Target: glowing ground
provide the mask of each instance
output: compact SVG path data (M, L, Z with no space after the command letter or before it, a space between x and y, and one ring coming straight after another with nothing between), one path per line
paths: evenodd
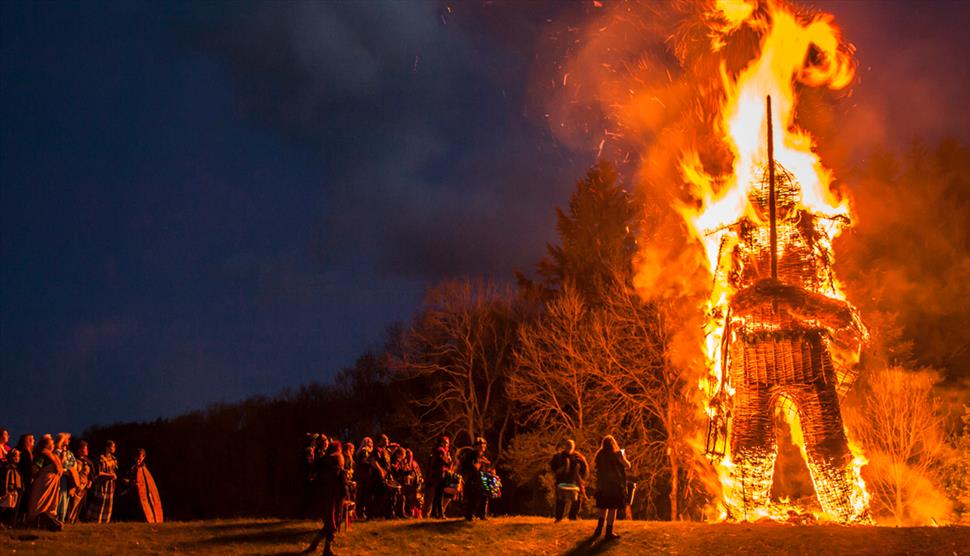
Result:
M618 522L616 531L623 536L619 541L588 543L587 538L595 525L594 521L554 524L548 519L533 517L511 517L467 524L461 521L398 521L355 524L350 532L340 534L335 547L338 555L429 554L560 554L564 555L743 554L757 555L772 554L932 554L951 555L970 554L970 527L908 528L779 525L775 524L715 524L647 522ZM158 525L123 523L106 526L78 525L58 534L23 530L0 530L0 551L4 554L253 554L296 554L305 547L317 526L309 521L239 519L167 523Z

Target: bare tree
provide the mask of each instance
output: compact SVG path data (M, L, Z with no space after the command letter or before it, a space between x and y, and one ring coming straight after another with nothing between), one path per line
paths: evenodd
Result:
M855 395L858 403L847 406L846 420L851 436L862 444L870 463L862 472L873 497L873 506L891 513L897 526L912 520L917 521L941 517L947 513L945 498L936 486L947 449L942 401L932 393L934 386L939 380L938 374L930 370L908 371L898 367L874 372Z
M627 447L629 456L642 486L653 492L669 479L672 519L679 519L682 514L681 502L690 484L681 484L681 478L690 478L696 453L690 445L691 420L696 417L696 401L691 398L694 387L684 371L673 364L668 356L669 340L666 308L658 303L645 303L630 286L617 279L605 292L600 303L592 307L585 304L580 294L568 287L555 299L548 303L546 313L537 323L522 328L516 353L517 371L509 380L509 397L517 402L517 412L523 423L549 436L571 436L592 451L601 435L616 434Z
M635 431L635 436L643 443L644 459L654 462L654 472L648 474L653 481L665 476L670 482L669 500L672 520L679 520L686 509L679 503L690 498L694 488L694 472L704 459L691 442L699 429L696 370L675 364L671 356L673 304L662 300L644 301L633 288L617 283L609 292L599 324L594 335L607 364L597 367L596 377L608 387L616 409L623 412L625 429Z
M432 434L466 432L471 439L480 434L494 434L500 458L510 417L510 411L504 395L505 381L512 363L518 323L515 298L511 288L480 280L463 279L445 282L429 290L423 304L423 309L410 328L403 333L398 353L391 355L392 366L404 378L419 381L423 394L414 399L422 426Z
M508 387L509 397L521 403L520 420L536 431L555 435L566 433L573 436L585 437L589 427L597 418L595 399L601 389L594 380L594 367L599 363L591 345L591 321L589 310L578 293L568 286L563 293L547 305L546 314L536 323L522 327L516 352L516 372L510 376Z

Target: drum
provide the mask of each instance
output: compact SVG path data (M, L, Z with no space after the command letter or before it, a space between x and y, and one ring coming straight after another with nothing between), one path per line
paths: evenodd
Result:
M580 488L578 485L571 483L560 483L556 486L560 499L565 500L575 501L578 499L580 492Z
M498 475L492 472L481 472L481 478L483 490L487 497L493 499L501 497L502 493L502 485L501 480Z
M459 474L450 471L446 473L444 480L444 486L442 490L443 493L446 498L453 498L459 491L461 482L461 478Z

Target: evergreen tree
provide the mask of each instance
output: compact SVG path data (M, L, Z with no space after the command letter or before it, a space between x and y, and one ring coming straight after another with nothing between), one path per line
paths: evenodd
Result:
M616 278L629 279L632 274L631 262L636 246L635 234L640 214L639 204L633 196L621 187L616 170L608 162L600 161L589 170L585 178L579 181L569 203L567 212L557 208L557 229L561 245L547 245L548 254L538 265L538 273L542 278L542 285L547 293L559 292L567 282L573 285L588 303L597 304L602 298L602 293Z

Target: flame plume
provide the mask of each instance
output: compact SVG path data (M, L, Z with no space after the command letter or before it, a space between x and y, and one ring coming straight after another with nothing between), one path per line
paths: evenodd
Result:
M746 26L761 35L759 54L734 77L722 62L720 74L724 92L715 126L734 158L730 174L710 177L704 170L699 152L687 149L680 161L682 176L699 202L678 207L694 237L703 245L713 285L706 309L705 344L709 373L700 383L711 398L720 395L728 399L735 393L724 377L725 329L730 302L736 292L725 273L719 271L736 246L723 230L745 218L760 225L766 216L752 206L750 186L762 180L758 173L770 165L787 171L801 187L796 209L824 217L818 221L826 227L821 248L830 253L831 244L849 215L849 204L831 190L832 175L816 155L811 135L796 126L797 85L842 89L850 83L855 73L851 47L846 46L830 14L817 14L805 22L784 6L772 2L762 5L738 0L719 0L712 15L711 48L716 51L724 47L727 36ZM749 519L767 517L784 520L792 509L789 505L745 498L735 478L744 463L732 462L729 447L717 465L723 489L722 518L729 513ZM849 443L853 453L851 507L843 516L821 516L845 521L847 515L862 516L867 512L868 495L858 471L866 462L857 446ZM818 495L837 487L831 483L838 471L821 465L813 468L813 480ZM834 276L819 276L822 286L814 291L830 298L845 301L845 294ZM781 401L793 430L797 430L797 413L790 399ZM842 373L857 360L858 352L837 354ZM771 159L765 137L773 127L778 135ZM774 100L774 110L765 111L765 98ZM771 472L754 480L771 484ZM712 404L708 410L713 418L717 410ZM796 439L806 459L804 443ZM828 272L830 264L818 272Z
M637 166L637 180L647 199L644 227L636 259L634 284L644 298L667 302L676 313L670 341L671 365L686 370L701 388L684 394L684 403L696 406L697 420L684 426L684 443L698 454L706 451L702 421L718 411L711 398L730 398L735 392L721 368L733 339L725 331L730 303L737 293L732 277L723 271L735 252L746 248L728 228L743 220L759 227L768 218L752 205L751 187L765 181L768 166L766 97L771 97L775 168L781 181L799 186L782 193L789 210L811 215L815 226L812 248L823 260L808 278L810 298L850 307L832 271L831 243L851 217L849 201L833 189L833 176L816 155L812 136L797 125L798 93L807 87L839 91L851 84L855 73L854 48L844 41L832 15L798 13L782 0L698 0L666 3L628 2L597 6L587 26L565 25L550 37L552 50L566 52L566 59L555 58L549 66L555 74L536 79L551 132L566 145L589 146L596 155ZM767 502L755 512L737 512L745 504L734 480L740 464L727 457L716 463L718 477L710 481L703 471L694 475L711 491L720 490L720 515L756 519L762 515L785 519L790 506ZM859 349L823 340L830 358L828 370L838 375L839 395L850 386ZM865 461L857 447L850 443L852 465L841 475L852 475L851 509L832 519L864 515L868 497L858 471ZM787 220L779 233L779 274L783 283L791 273L784 260L795 225ZM848 477L824 478L826 469L812 470L817 492ZM799 425L794 400L781 401L790 422ZM815 314L817 329L828 329ZM806 423L801 423L808 438L813 436ZM865 329L856 323L864 341Z

